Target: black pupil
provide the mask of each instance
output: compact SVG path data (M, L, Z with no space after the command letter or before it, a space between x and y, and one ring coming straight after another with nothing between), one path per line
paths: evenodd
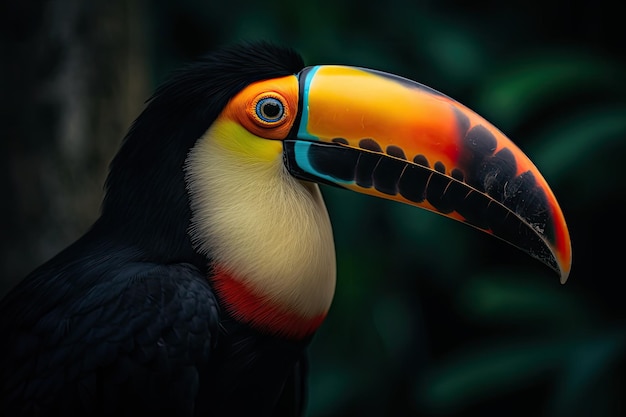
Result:
M268 118L275 118L279 116L281 111L281 107L279 103L277 101L273 100L267 100L262 106L262 110L264 115Z

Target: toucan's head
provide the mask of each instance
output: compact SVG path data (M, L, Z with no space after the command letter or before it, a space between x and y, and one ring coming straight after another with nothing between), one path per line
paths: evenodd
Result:
M175 74L157 93L134 125L112 165L103 213L111 212L163 232L157 242L191 234L194 248L254 287L261 281L244 278L264 270L264 286L273 285L271 277L281 276L302 264L309 265L307 259L281 262L286 252L320 258L321 247L332 246L332 240L322 236L317 246L305 242L318 239L320 224L316 211L325 211L313 183L327 184L424 208L470 225L513 244L556 271L564 283L569 275L571 260L570 240L563 214L551 189L533 163L503 133L477 114L442 93L405 78L370 69L330 65L304 67L301 58L291 50L264 44L246 44L222 50ZM307 304L276 284L276 305ZM317 313L315 305L299 309L312 316ZM289 232L307 237L299 240L288 236ZM158 218L148 213L161 213Z

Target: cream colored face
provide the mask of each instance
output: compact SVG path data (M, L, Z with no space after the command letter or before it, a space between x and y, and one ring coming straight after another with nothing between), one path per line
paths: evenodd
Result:
M334 294L336 270L334 245L330 221L317 184L298 181L285 170L282 161L282 145L280 141L269 140L256 136L237 122L221 116L197 143L190 153L186 164L187 182L191 200L192 222L190 233L194 244L201 253L210 254L215 266L226 271L253 292L275 306L305 318L324 317L329 308Z

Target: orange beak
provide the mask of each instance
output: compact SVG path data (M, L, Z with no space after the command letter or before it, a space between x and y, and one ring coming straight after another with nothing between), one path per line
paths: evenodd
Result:
M306 68L299 73L298 113L283 143L285 165L290 173L300 179L330 184L362 193L393 200L424 208L466 223L512 244L555 270L563 283L567 280L571 265L571 246L569 234L561 208L547 183L530 159L501 132L483 118L451 98L416 82L393 75L367 69L339 66L314 66Z

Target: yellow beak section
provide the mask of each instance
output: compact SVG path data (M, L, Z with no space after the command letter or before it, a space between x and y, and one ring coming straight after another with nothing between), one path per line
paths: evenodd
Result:
M530 159L503 134L483 118L449 97L416 82L390 74L367 69L339 66L316 66L305 68L299 75L299 113L284 143L285 164L291 173L301 179L331 184L356 191L421 207L464 222L513 244L557 271L564 283L568 277L571 265L571 248L569 234L562 211L548 184Z

